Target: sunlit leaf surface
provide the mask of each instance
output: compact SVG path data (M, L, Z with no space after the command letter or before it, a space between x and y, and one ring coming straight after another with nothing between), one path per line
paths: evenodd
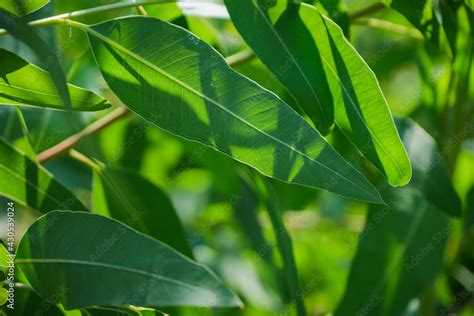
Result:
M156 19L141 17L134 17L110 21L94 26L92 30L88 31L95 57L103 75L109 86L125 105L145 119L174 134L205 144L257 169L264 174L284 181L322 188L349 197L374 202L381 202L377 192L367 180L341 157L305 120L273 94L230 69L222 57L207 45L191 34L180 28Z
M314 7L304 4L296 4L285 1L264 1L246 0L242 1L226 0L232 20L241 34L258 56L289 90L294 96L303 110L309 115L323 133L332 125L334 110L334 120L344 133L357 147L387 178L392 185L397 186L406 184L411 176L410 164L393 122L390 112L375 75L347 40L338 25L323 15Z
M47 72L36 66L28 63L16 55L0 48L0 104L17 105L43 107L63 110L67 110L60 96L57 91L51 78ZM72 110L79 111L98 111L109 107L109 104L104 99L89 91L70 84L67 85L71 96L71 102Z

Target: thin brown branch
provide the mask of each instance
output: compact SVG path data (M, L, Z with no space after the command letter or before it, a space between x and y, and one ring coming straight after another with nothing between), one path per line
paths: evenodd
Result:
M67 152L75 146L82 139L103 129L118 120L124 117L130 113L128 109L124 107L119 107L98 120L89 125L79 132L65 139L59 143L52 147L44 151L37 156L37 158L40 163L44 163L57 157Z
M355 12L350 15L350 21L352 22L362 17L373 14L374 13L384 9L387 8L387 4L383 2L377 2L365 8Z

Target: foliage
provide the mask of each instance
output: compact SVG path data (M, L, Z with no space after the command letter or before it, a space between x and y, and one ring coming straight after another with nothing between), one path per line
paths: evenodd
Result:
M0 188L1 264L0 313L11 315L323 315L471 315L474 311L474 223L473 42L473 4L469 1L339 1L250 0L174 1L22 1L0 0Z

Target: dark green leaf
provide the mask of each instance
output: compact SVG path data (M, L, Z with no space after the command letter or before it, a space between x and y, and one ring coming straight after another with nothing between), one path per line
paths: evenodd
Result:
M321 116L317 125L324 133L331 123L330 109L334 108L336 123L346 135L358 148L387 178L392 185L397 186L407 184L411 176L410 164L395 127L385 99L374 74L344 36L340 28L328 18L320 14L316 8L306 4L296 4L283 1L257 2L253 0L225 0L233 21L242 36L259 57L290 90L310 117L320 103L330 122L321 125ZM309 100L308 95L314 95L318 102Z
M179 219L174 208L166 194L153 184L140 176L126 170L112 167L107 167L94 174L93 199L93 204L92 208L94 212L102 215L117 219L125 223L141 232L165 243L189 257L192 257L192 251L185 238L184 232Z
M36 66L28 63L16 55L0 48L0 104L33 106L67 110L58 93L51 78L47 72ZM72 110L79 111L98 111L109 107L109 104L102 98L87 90L68 84L68 89L71 96L71 102Z
M451 185L449 178L438 154L433 139L414 122L407 120L396 122L413 164L413 179L406 188L391 188L387 185L381 191L388 205L384 207L378 206L370 207L367 222L360 236L358 249L352 265L345 294L334 315L351 315L360 313L366 315L402 315L411 299L420 295L425 288L430 285L441 270L446 243L452 226L446 213L459 214L460 201Z
M0 138L0 195L5 196L25 205L44 213L52 210L61 209L69 209L75 211L87 211L87 209L72 193L56 180L53 177L47 170L18 151L2 140Z
M345 196L377 203L381 202L378 193L367 180L332 149L329 144L296 113L273 94L230 69L222 57L211 48L187 31L162 21L144 17L131 17L101 23L87 30L97 62L108 85L127 107L158 126L179 136L205 144L257 169L264 174L284 181L322 188Z
M21 241L16 256L16 265L21 268L28 280L41 297L53 299L62 303L65 308L69 309L93 306L109 306L132 305L149 307L182 305L195 306L218 306L225 307L242 305L240 300L208 269L183 256L164 244L144 235L117 221L91 213L60 211L55 211L43 216L30 226Z
M0 9L2 9L18 16L22 16L35 11L41 8L50 2L48 0L0 0Z
M463 5L462 1L438 0L421 0L417 1L405 0L391 0L390 4L392 8L398 11L430 41L435 45L441 47L441 41L440 36L444 33L454 57L456 54L456 40L459 29L457 18L457 11ZM469 36L467 33L463 35Z
M462 212L461 200L453 187L447 170L443 160L438 150L435 140L424 130L418 125L412 121L399 119L397 122L398 129L409 154L413 169L413 177L408 187L418 190L425 200L433 206L450 215L461 216Z

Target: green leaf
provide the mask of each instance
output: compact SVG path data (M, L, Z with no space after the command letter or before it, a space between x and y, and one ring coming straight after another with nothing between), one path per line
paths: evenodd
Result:
M0 288L0 306L4 305L7 301L8 297L8 290L4 288Z
M0 104L17 105L44 107L56 109L67 110L63 102L54 85L53 81L47 72L38 67L27 62L18 56L6 50L0 49ZM108 108L109 104L102 98L87 90L68 84L68 89L71 96L71 102L72 110L79 111L96 111Z
M93 306L108 306L131 305L148 307L184 305L191 306L211 306L228 307L241 305L240 300L208 269L181 255L166 245L142 234L119 222L96 214L79 212L55 211L40 218L28 229L19 245L16 257L16 265L21 268L31 285L41 297L56 299L67 309Z
M116 219L126 223L137 230L141 232L165 243L180 252L192 258L192 251L186 240L184 232L179 219L174 208L166 194L153 184L144 178L138 175L123 169L108 166L100 170L94 174L93 197L93 204L92 209L96 213Z
M71 102L66 77L62 69L57 53L51 50L50 48L43 40L24 20L4 10L0 9L0 27L6 29L10 35L11 35L28 46L38 57L42 65L48 72L65 107L70 110L71 108Z
M453 186L447 169L437 147L436 141L424 130L416 123L408 119L397 119L397 126L409 155L412 165L414 175L408 187L416 189L428 203L449 215L462 216L462 208L461 201Z
M10 258L10 255L8 251L3 244L4 243L0 243L0 271L4 273L8 270Z
M414 122L407 120L396 122L413 164L413 178L410 184L403 188L391 188L386 184L381 192L389 206L370 206L365 228L360 234L357 252L353 262L344 297L340 303L335 315L351 315L360 313L366 315L402 315L410 301L422 293L424 289L432 283L442 267L444 250L452 226L446 213L459 214L460 201L451 184L434 145L434 140Z
M0 195L10 198L22 204L30 207L44 213L57 209L69 209L75 211L87 211L87 209L72 193L61 184L44 168L0 139Z
M0 0L0 9L2 9L18 16L22 16L35 11L41 8L50 2L48 0Z
M108 85L125 105L145 119L174 134L204 144L224 153L241 162L250 165L264 174L284 181L322 188L349 197L377 203L381 202L378 193L364 177L350 165L301 117L273 94L232 70L216 51L184 29L156 19L143 17L130 17L105 22L87 29L96 60Z
M304 295L299 282L297 269L294 255L292 239L287 230L283 218L283 214L284 210L280 200L274 189L269 181L261 177L254 177L251 181L255 183L255 189L267 211L271 221L276 241L283 263L283 271L286 289L291 300L287 302L295 305L298 316L302 316L307 315L304 303Z
M258 56L289 90L293 93L309 116L318 104L303 95L315 94L325 109L334 107L335 122L346 135L357 147L387 178L390 184L397 186L406 184L410 180L411 174L410 164L395 127L385 99L374 74L368 66L344 36L340 28L332 21L319 13L316 8L306 4L297 4L284 1L273 1L270 5L252 0L237 1L233 0L225 0L226 4L234 24L245 40ZM315 124L320 129L322 124ZM323 127L322 132L327 132ZM327 127L331 124L322 125Z
M437 47L441 47L441 33L445 35L453 56L457 55L456 48L456 38L459 31L458 19L457 15L458 9L464 5L462 1L434 0L426 0L414 2L410 0L392 0L388 1L391 7L399 12L431 42ZM462 35L469 37L467 32Z

